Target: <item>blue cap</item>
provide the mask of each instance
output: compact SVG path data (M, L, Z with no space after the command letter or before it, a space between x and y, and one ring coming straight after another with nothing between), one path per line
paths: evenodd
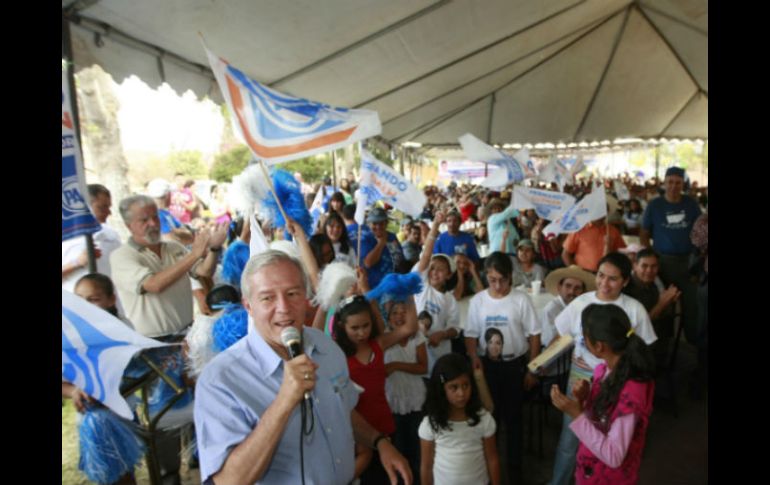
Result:
M679 167L671 167L667 169L665 173L665 177L667 177L671 175L677 176L683 178L685 177L685 170Z
M383 209L378 207L374 207L369 213L366 219L368 223L376 223L386 221L388 220L387 212Z

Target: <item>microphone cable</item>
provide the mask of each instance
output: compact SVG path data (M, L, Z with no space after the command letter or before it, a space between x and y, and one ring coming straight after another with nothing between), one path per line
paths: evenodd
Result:
M312 397L309 399L305 399L301 404L300 410L301 414L300 446L300 459L301 467L302 485L305 485L304 462L304 437L311 435L314 429L314 422L313 401ZM308 416L308 408L309 410L310 427L307 426Z

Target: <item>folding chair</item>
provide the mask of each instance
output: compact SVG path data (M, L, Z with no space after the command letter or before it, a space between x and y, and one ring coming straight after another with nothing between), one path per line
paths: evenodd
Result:
M180 386L148 356L155 349L146 349L138 357L150 369L138 378L124 377L121 387L121 393L124 397L128 397L140 390L141 404L137 409L137 414L139 419L140 437L145 441L147 448L145 456L151 485L162 485L162 480L156 438L159 431L170 428L168 424L164 426L162 420L176 403L183 397L188 388L185 384ZM174 390L174 394L157 413L151 416L149 401L149 396L153 386L159 377ZM183 417L182 421L192 422L192 413L190 412L189 420Z

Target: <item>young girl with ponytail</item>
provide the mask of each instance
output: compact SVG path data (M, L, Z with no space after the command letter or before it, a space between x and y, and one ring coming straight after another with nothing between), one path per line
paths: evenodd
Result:
M589 351L596 357L605 360L594 369L592 384L585 380L577 381L572 390L575 400L565 396L555 384L551 390L552 401L556 407L574 419L569 426L580 441L577 456L575 476L577 485L607 483L622 485L637 483L639 470L653 398L654 386L654 358L645 342L636 334L625 311L618 306L611 304L590 304L581 313L583 335Z

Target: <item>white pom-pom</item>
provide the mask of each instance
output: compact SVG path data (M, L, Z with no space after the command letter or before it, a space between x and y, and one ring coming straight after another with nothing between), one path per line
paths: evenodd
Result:
M186 366L191 377L195 377L199 376L206 364L218 354L213 348L213 337L212 332L213 326L216 321L221 315L221 311L212 316L209 316L200 314L196 317L190 330L185 338L189 347Z
M240 174L233 177L232 182L232 188L228 192L229 196L229 202L239 213L248 214L254 212L256 204L265 198L269 193L269 184L260 168L257 164L251 164Z
M277 240L270 243L270 249L280 251L298 260L300 260L299 250L293 242L285 240Z
M320 305L322 309L327 310L331 307L337 305L344 296L357 281L355 270L345 263L338 262L334 262L327 265L320 275L318 292L312 302L315 305Z

